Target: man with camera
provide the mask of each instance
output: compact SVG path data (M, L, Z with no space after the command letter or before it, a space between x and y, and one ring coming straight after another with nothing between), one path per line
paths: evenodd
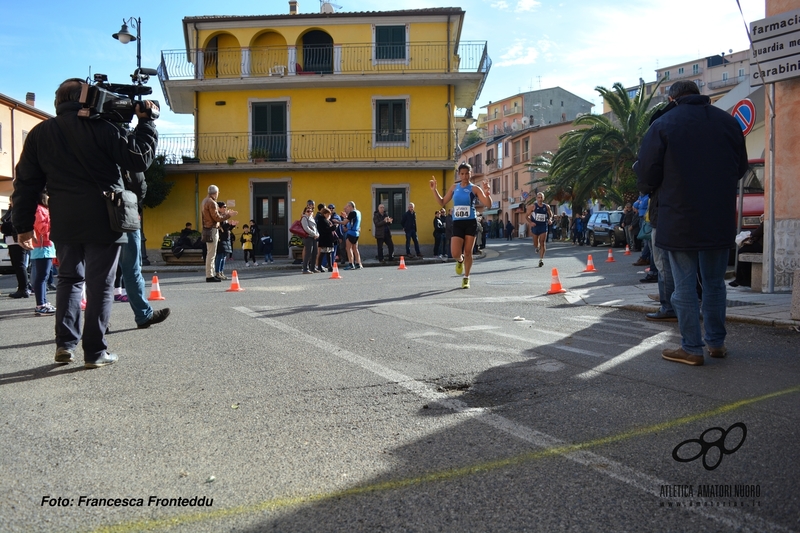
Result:
M158 114L157 102L135 102L134 109L139 122L131 134L102 118L85 104L89 85L74 77L62 83L56 92L56 117L40 123L28 133L18 165L12 198L14 205L13 223L19 233L18 241L25 249L31 249L36 236L33 230L34 215L39 194L46 189L50 197L51 239L56 245L59 268L56 302L56 363L73 363L78 342L82 343L85 368L95 368L115 363L119 356L109 351L105 337L113 301L113 285L121 244L126 243L126 234L111 230L105 192L125 189L120 167L133 172L144 172L152 163L157 145L157 132L152 117ZM86 291L85 322L81 333L81 295L85 284Z

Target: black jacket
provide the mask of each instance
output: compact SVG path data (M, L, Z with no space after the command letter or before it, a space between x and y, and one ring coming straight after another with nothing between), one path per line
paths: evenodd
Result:
M375 235L376 239L385 239L386 237L391 235L391 231L390 224L384 221L388 214L381 215L379 211L375 211L373 215L373 223L375 227Z
M646 133L641 145L635 169L638 177L638 189L645 194L659 189L656 245L664 250L679 251L717 250L733 247L736 227L735 210L736 184L748 168L744 137L737 121L725 111L711 106L708 96L690 95L679 98L677 107L656 120Z
M100 191L121 190L125 188L119 167L135 172L144 172L152 163L157 145L157 133L153 121L140 121L133 133L129 134L107 121L78 118L77 112L81 105L75 102L65 102L57 107L57 118L47 120L32 128L26 139L17 169L13 197L14 211L13 222L18 232L23 233L32 230L37 203L42 190L47 187L52 225L51 240L57 243L102 243L125 242L124 235L110 230L105 198ZM82 153L87 169L74 153L65 135L69 135Z
M416 213L407 210L402 216L401 224L406 234L411 234L417 232Z

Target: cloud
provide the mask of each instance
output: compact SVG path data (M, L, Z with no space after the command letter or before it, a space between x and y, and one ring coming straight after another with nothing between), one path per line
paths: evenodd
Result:
M503 0L498 1L491 4L490 5L492 8L502 10L508 10L509 6L507 2Z
M493 66L502 67L518 65L529 65L535 63L539 55L539 51L535 47L527 46L526 41L518 39L500 58Z
M540 1L534 0L519 0L514 10L514 11L519 13L522 12L530 12L541 5Z

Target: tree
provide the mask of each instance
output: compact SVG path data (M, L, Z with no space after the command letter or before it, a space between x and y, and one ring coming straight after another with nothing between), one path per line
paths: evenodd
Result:
M611 203L624 203L625 199L636 194L636 177L632 167L636 159L641 141L649 126L650 118L661 105L649 108L655 91L647 96L642 82L636 95L632 99L622 84L615 83L612 91L600 86L596 88L613 112L613 118L603 115L583 115L572 123L581 129L572 130L561 135L558 152L551 157L546 156L529 164L530 171L547 172L544 182L550 187L546 195L555 200L555 195L569 196L574 206L583 206L590 199L601 199Z
M470 146L482 140L481 133L477 130L472 130L467 132L466 132L460 145L462 150L469 146Z
M175 183L174 181L166 181L165 156L160 155L155 157L154 161L145 173L145 177L147 185L147 191L143 203L145 207L154 208L161 204L169 194Z

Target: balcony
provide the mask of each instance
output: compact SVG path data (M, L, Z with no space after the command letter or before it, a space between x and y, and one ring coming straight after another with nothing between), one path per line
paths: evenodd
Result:
M359 131L316 132L312 131L273 135L252 135L246 132L238 133L218 133L200 134L196 140L193 134L160 135L157 154L166 156L166 164L191 166L193 170L200 168L194 165L215 167L229 162L233 165L252 164L269 168L285 168L299 164L360 163L377 163L383 165L394 163L407 165L411 162L428 162L431 168L438 168L442 163L452 169L453 159L450 134L445 130L410 130L396 134L377 133L371 130Z
M492 63L488 55L486 41L460 43L456 54L451 54L452 44L445 42L412 43L390 50L371 44L345 44L297 47L293 46L246 48L173 50L162 51L159 78L168 105L177 113L192 113L195 91L250 90L277 89L328 86L347 87L413 85L455 85L455 107L470 108L479 96Z
M711 90L738 85L740 83L746 80L748 78L747 74L742 76L739 76L713 82L709 82L708 85L709 89Z
M522 108L519 106L513 106L512 108L503 110L503 116L505 117L523 113L522 112Z

